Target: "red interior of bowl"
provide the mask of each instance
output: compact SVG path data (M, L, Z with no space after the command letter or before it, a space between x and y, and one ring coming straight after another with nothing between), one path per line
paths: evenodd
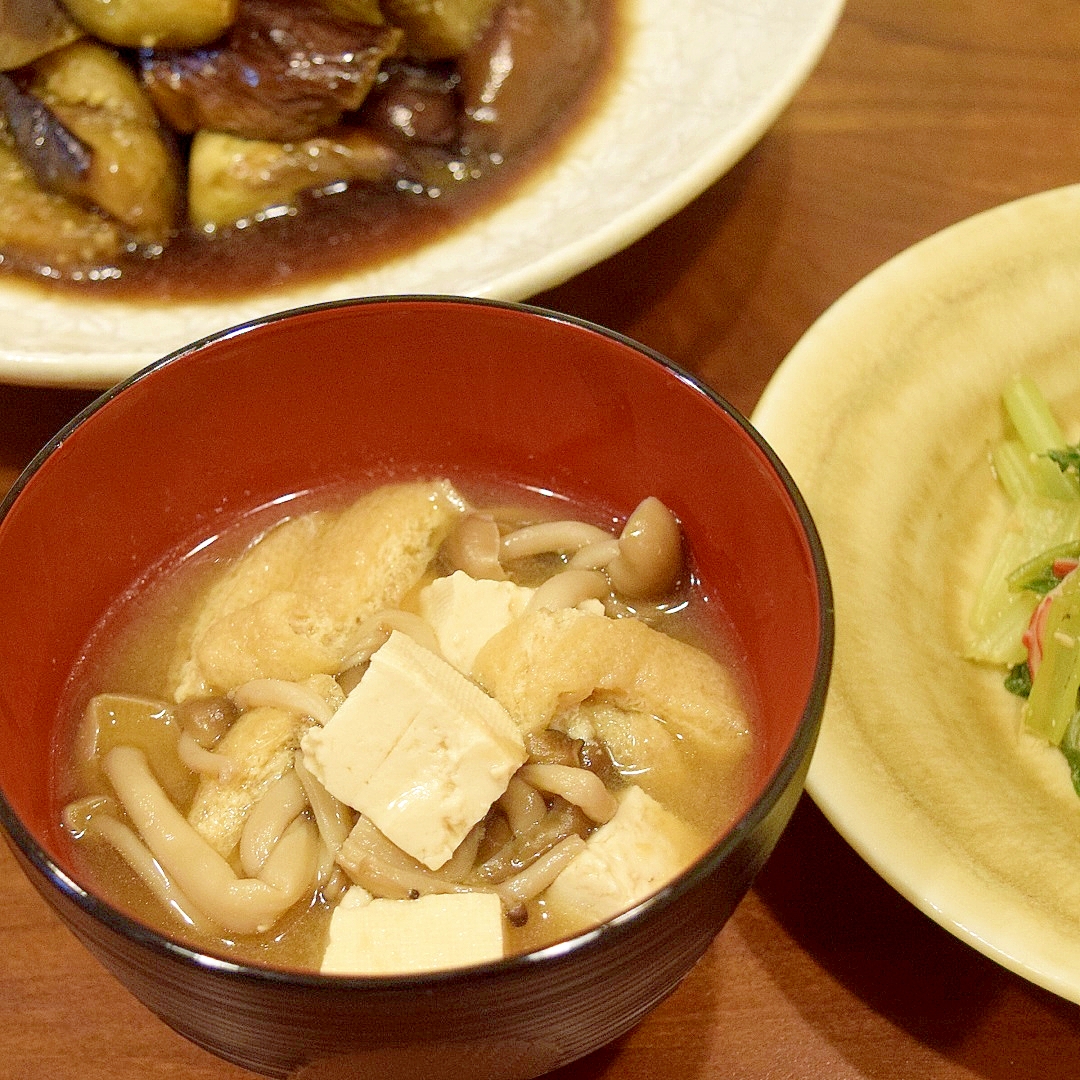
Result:
M115 597L168 551L212 535L226 519L284 494L342 481L378 481L392 475L449 472L526 483L626 513L646 494L659 495L682 519L704 581L734 620L762 699L769 769L775 767L796 730L819 673L822 625L817 566L800 515L766 450L711 396L627 342L581 325L508 306L413 298L315 309L284 321L259 324L183 354L126 387L74 429L33 474L0 523L0 620L0 742L0 788L12 809L55 859L62 857L48 785L57 699L89 632Z

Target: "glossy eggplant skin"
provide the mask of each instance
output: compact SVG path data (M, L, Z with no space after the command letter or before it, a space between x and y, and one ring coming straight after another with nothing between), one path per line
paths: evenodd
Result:
M289 142L308 138L339 121L343 114L359 108L377 79L383 61L399 52L403 32L396 27L341 23L316 6L298 6L278 0L246 0L235 24L220 42L205 48L184 51L154 50L140 56L141 77L157 109L175 131L188 134L202 129L228 133L242 138Z
M36 96L23 90L8 76L0 74L0 105L13 141L25 164L44 190L68 196L79 192L91 168L93 153L90 147L63 124L52 110Z
M60 173L55 186L43 185L81 204L93 206L120 223L125 233L139 244L164 243L175 229L180 202L179 163L169 134L162 127L150 101L129 67L111 50L86 39L47 55L32 65L25 88L51 115L57 123L87 150L78 169ZM41 182L45 166L39 167L30 152L26 155Z
M45 275L72 267L99 266L115 259L123 247L123 239L115 222L62 196L43 190L25 164L8 136L0 136L0 189L4 193L0 203L0 250L16 250L33 259Z
M454 147L460 145L461 129L457 70L453 64L423 66L407 61L385 65L383 76L366 99L360 119L372 131L401 146Z
M465 119L463 141L473 149L505 156L519 151L555 120L577 95L583 82L598 62L602 46L600 30L592 14L592 0L506 0L489 26L458 62Z

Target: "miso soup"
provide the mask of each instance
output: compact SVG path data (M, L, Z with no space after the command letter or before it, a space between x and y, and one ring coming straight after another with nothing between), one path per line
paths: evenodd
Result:
M298 497L253 514L156 572L101 623L72 677L67 702L72 740L60 793L80 872L118 907L199 949L235 960L334 973L381 974L470 965L537 948L605 920L654 893L719 839L747 804L757 768L756 708L731 634L694 572L693 545L664 504L647 496L627 520L531 492L438 479Z

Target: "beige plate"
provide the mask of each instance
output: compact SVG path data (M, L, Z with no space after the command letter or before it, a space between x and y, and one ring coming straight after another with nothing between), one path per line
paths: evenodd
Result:
M886 880L948 930L1018 974L1071 1000L1080 1001L1080 806L1061 755L1020 731L1018 701L1003 690L1000 675L962 659L968 603L1007 511L986 463L988 446L1003 430L999 391L1011 372L1026 371L1035 377L1076 440L1080 417L1080 185L1017 201L958 224L899 255L859 284L819 319L784 362L761 400L753 420L791 470L820 529L834 580L836 604L835 668L819 745L811 767L807 789L839 831Z
M516 301L552 286L621 249L686 204L739 159L755 143L795 93L830 40L843 0L626 0L630 23L624 63L599 109L556 161L511 201L445 239L369 271L311 287L276 290L239 302L140 306L74 302L7 285L0 288L0 380L23 383L105 386L197 338L255 317L300 305L357 296L443 292Z

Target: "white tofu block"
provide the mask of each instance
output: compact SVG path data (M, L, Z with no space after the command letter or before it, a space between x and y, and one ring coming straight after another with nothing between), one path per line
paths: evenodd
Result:
M433 629L444 657L466 676L471 672L476 655L485 643L524 611L535 590L511 582L472 578L459 569L450 575L434 580L420 592L418 599L420 614Z
M364 889L355 901L351 888L331 917L329 939L320 968L323 973L349 975L383 975L433 971L472 965L500 959L504 953L501 903L494 893L467 893L425 896L414 900L371 899Z
M639 787L633 786L622 793L618 810L613 818L590 835L584 849L562 872L545 892L544 899L551 912L560 918L567 917L582 925L600 923L628 909L658 890L675 877L706 848L705 839L697 830L669 811Z
M505 709L445 661L396 630L372 658L368 671L324 727L311 729L301 741L306 766L334 796L365 815L396 845L434 871L446 862L471 828L505 790L512 775L527 757L521 734Z

